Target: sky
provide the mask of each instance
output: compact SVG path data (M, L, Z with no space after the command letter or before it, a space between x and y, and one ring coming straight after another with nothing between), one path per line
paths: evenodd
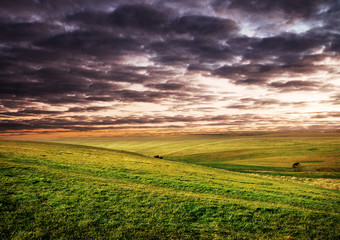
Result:
M332 131L340 129L340 0L141 0L137 1L131 0L0 0L0 137L32 137L40 135L81 136L95 136L148 132L222 132L245 131Z

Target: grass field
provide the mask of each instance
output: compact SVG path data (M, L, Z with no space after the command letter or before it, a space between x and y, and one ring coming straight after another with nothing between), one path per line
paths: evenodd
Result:
M136 152L151 157L155 155L161 155L166 159L197 164L241 172L256 172L269 175L278 175L317 178L340 178L340 134L332 133L307 134L299 133L292 134L275 134L244 136L206 135L176 136L140 137L121 137L102 139L84 139L64 141L64 142ZM292 169L292 164L298 162L302 165L297 169Z
M0 239L338 239L340 235L340 202L338 186L339 180L339 137L323 136L310 137L302 136L255 136L250 137L200 136L162 137L89 140L77 140L72 142L96 147L55 143L8 141L0 141ZM295 161L300 161L302 165L301 170L295 172L291 170L291 164ZM157 154L165 157L161 160L152 158ZM320 180L319 186L314 184Z

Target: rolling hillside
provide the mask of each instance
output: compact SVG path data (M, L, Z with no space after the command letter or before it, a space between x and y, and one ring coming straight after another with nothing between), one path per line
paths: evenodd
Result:
M267 178L253 174L228 171L194 164L154 158L142 155L139 147L137 153L88 146L48 143L11 141L0 141L0 207L0 239L195 239L335 239L340 236L339 227L340 218L339 211L339 191L300 183Z
M290 134L275 134L244 136L212 135L170 136L138 137L123 137L96 139L62 140L71 143L137 152L151 157L155 155L160 155L169 160L181 161L230 170L242 172L247 171L259 172L264 171L268 174L275 175L296 176L314 178L327 178L340 179L340 135L335 133L304 134L302 133L292 133ZM300 162L300 168L293 171L292 166L296 162Z

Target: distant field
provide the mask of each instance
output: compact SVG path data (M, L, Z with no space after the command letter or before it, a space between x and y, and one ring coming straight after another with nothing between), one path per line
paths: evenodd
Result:
M323 138L316 141L308 139L287 139L276 142L272 139L259 139L239 137L231 138L216 136L191 136L170 139L164 138L135 139L77 142L79 143L119 149L113 150L96 147L51 143L8 141L0 141L0 239L255 239L340 239L340 211L339 191L323 187L317 187L299 180L294 181L286 176L259 175L259 172L233 172L201 165L224 164L234 164L234 161L249 159L235 168L246 170L245 165L261 169L267 168L288 169L295 160L289 160L288 156L301 156L299 160L307 170L320 168L334 171L338 168L339 138ZM166 159L153 159L154 154L163 155ZM280 161L274 158L286 153ZM303 153L309 153L309 158L302 158ZM329 171L334 180L336 172ZM277 150L285 146L288 151ZM258 159L258 163L249 162Z
M137 152L147 156L162 155L165 159L193 163L213 167L242 172L243 171L249 171L274 175L296 176L318 178L340 178L340 134L333 133L305 134L296 134L276 134L245 136L205 135L177 136L149 137L121 137L102 139L90 139L70 140L67 142L93 146ZM292 165L296 162L300 162L300 167L293 170Z

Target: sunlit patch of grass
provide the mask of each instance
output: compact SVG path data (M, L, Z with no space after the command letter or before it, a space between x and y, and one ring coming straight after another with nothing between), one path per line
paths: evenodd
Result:
M248 175L254 176L258 176L269 179L273 179L283 181L300 183L319 187L327 188L331 189L340 190L340 181L339 179L325 178L312 178L300 177L290 176L282 175L284 176L276 175L260 174L256 173L252 173Z

